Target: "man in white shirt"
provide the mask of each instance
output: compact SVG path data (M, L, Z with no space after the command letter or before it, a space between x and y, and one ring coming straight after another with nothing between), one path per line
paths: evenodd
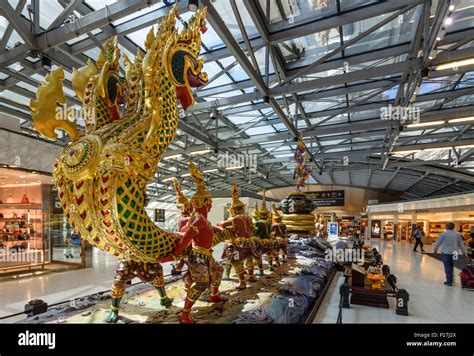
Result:
M448 286L452 286L453 280L454 259L457 259L460 249L465 257L467 257L467 249L463 241L462 235L454 231L455 223L450 222L445 225L447 230L439 235L435 243L434 247L434 251L436 254L441 245L441 255L444 265L446 276L446 282L443 283Z

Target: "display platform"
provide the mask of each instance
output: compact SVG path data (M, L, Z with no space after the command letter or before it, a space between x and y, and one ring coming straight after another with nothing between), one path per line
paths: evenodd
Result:
M264 276L259 277L255 283L248 282L248 287L241 291L235 289L238 282L238 276L231 273L231 280L221 282L221 291L227 294L229 298L225 303L207 303L208 293L203 294L192 309L195 322L203 324L210 323L226 324L231 323L276 323L285 324L306 322L309 316L314 317L314 309L334 275L335 263L324 260L324 250L328 247L325 241L314 238L290 240L288 248L289 258L271 273L266 267ZM175 276L166 282L166 289L168 296L174 299L172 306L168 308L161 306L157 291L151 285L141 283L129 286L122 304L118 323L178 323L178 317L184 305L184 284L180 276ZM89 296L52 307L45 313L29 317L18 322L32 324L53 323L76 323L85 324L104 323L110 311L110 292Z

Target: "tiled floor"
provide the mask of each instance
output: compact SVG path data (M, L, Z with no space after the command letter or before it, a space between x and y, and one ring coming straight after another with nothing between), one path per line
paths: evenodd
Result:
M443 285L445 278L442 262L433 258L412 251L413 246L405 242L391 242L372 240L371 244L381 252L385 263L391 267L391 271L397 278L399 288L403 288L408 291L410 300L408 304L409 316L400 316L395 314L394 298L389 298L390 309L377 308L354 305L349 309L343 309L342 323L474 323L474 291L462 290L460 286L459 275L460 270L455 269L455 286L449 287ZM316 318L313 323L335 323L339 312L339 286L343 283L344 279L341 273L336 276ZM426 252L432 252L432 246L425 246Z
M409 310L409 317L395 315L394 299L388 298L392 308L384 309L353 305L350 309L343 309L343 323L447 323L474 322L474 292L461 290L458 276L459 270L455 270L456 276L456 286L452 287L443 286L444 274L442 263L436 259L413 252L407 243L397 243L378 241L372 241L373 245L379 249L383 255L385 262L391 266L392 272L397 276L399 288L405 288L410 293ZM25 279L0 283L0 317L24 311L24 306L29 300L37 298L42 299L51 304L65 301L101 291L110 289L111 284L116 264L116 259L98 251L94 256L94 268L56 273ZM344 278L340 275L335 278L314 323L335 323L337 319L339 300L339 287ZM165 274L169 273L170 267L168 263L164 267ZM19 318L11 318L0 322L11 322ZM220 256L220 251L216 250L215 257ZM426 251L431 251L430 246L425 246Z
M55 273L35 277L3 282L0 283L0 318L9 315L23 312L25 304L32 299L41 299L47 302L49 305L66 301L102 291L110 290L117 262L116 258L95 249L94 253L93 268L89 268ZM13 322L25 316L20 316L2 320L0 319L0 323L4 323ZM219 258L222 253L222 247L218 245L214 251L214 257ZM172 266L168 263L163 265L164 275L169 274ZM131 283L136 283L141 282L136 277Z
M96 292L110 289L111 281L114 275L114 271L116 266L116 259L101 252L97 251L94 254L94 268L89 268L55 273L39 276L4 282L0 283L0 317L24 311L24 306L30 299L44 299L48 304L52 304L68 300ZM0 322L10 322L6 321L0 320Z

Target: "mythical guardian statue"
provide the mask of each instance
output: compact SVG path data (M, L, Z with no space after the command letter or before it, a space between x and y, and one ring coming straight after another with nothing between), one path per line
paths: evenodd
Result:
M141 264L155 264L160 259L171 254L180 240L180 235L162 230L148 217L144 205L146 185L156 174L159 162L166 149L173 140L178 124L178 99L184 110L195 103L190 87L197 87L207 82L207 75L202 72L203 60L198 59L201 45L201 34L206 31L205 19L206 7L197 11L180 32L176 29L177 6L159 22L157 30L150 29L145 42L146 55L139 50L133 62L124 55L125 78L121 78L119 61L121 56L116 37L107 40L96 62L89 60L86 66L73 72L72 87L83 104L84 131L79 131L77 125L57 118L58 108L66 105L62 84L64 77L63 69L59 68L46 77L46 82L38 88L37 99L30 102L35 127L40 133L51 139L57 139L55 129L62 129L70 135L71 143L61 151L54 164L53 174L65 215L72 228L94 246L120 259ZM154 283L167 305L169 300L164 293L161 268L156 265ZM117 311L110 321L116 321L119 305L112 305ZM122 293L122 285L117 296L118 301Z

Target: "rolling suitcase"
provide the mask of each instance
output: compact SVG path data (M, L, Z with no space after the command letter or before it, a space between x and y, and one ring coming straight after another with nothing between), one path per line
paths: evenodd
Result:
M468 264L463 268L461 274L460 272L461 282L462 288L469 288L474 289L474 267L472 264Z

